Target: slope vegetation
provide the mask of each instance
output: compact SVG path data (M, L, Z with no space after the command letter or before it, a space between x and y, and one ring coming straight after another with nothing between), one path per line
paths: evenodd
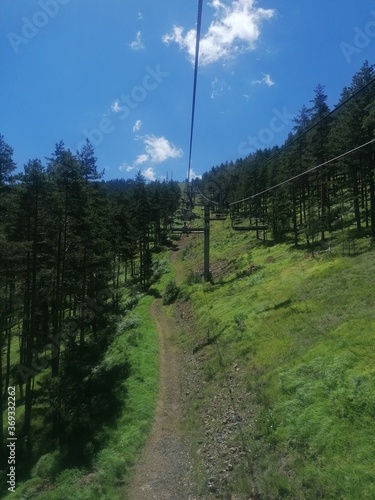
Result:
M375 310L374 306L375 272L374 252L369 238L356 239L355 248L336 245L334 239L315 253L286 244L261 243L250 233L235 233L224 223L213 223L211 237L211 259L212 283L197 283L202 267L203 241L199 236L190 238L189 243L180 255L179 265L185 268L185 281L181 286L176 313L183 332L181 343L190 357L190 410L187 420L193 448L199 496L203 498L282 498L305 499L328 498L374 498L373 466L375 453L371 437L375 431Z

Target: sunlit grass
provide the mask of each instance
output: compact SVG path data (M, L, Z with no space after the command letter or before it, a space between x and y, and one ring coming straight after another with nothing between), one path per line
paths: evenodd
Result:
M332 247L332 253L311 254L307 249L295 249L285 244L263 246L250 235L237 234L228 236L228 229L217 228L213 223L211 234L211 265L224 259L232 261L228 271L210 285L194 285L189 287L190 298L197 316L195 342L199 343L205 335L217 333L217 348L206 347L204 368L206 397L192 410L197 416L221 388L224 374L235 363L241 367L237 390L239 394L248 394L250 420L242 423L248 445L252 451L253 487L264 498L299 498L303 499L330 498L375 498L373 470L375 451L371 438L375 430L375 312L373 292L375 288L375 256L366 238L356 244L357 256L343 254L340 244ZM198 267L203 256L203 246L200 240L192 245L188 261ZM234 494L252 493L248 483L237 479L228 491Z

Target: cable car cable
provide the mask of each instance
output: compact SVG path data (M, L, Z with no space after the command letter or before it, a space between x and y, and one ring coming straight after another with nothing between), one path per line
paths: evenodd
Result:
M278 156L279 154L283 152L304 136L309 132L318 126L326 119L345 105L368 87L375 82L375 77L366 84L341 103L319 120L315 123L306 129L286 145L279 149L276 153L266 160L259 166L255 167L251 170L259 169L263 167ZM253 196L240 200L229 203L232 205L251 199Z
M198 0L198 12L197 23L196 40L195 57L194 74L193 87L192 110L191 118L190 139L189 153L188 166L188 172L187 183L190 184L191 172L192 146L193 142L194 121L195 115L196 90L197 86L198 67L199 59L199 52L201 32L202 10L203 0Z
M313 167L303 172L298 174L264 190L244 199L231 203L230 206L244 202L252 199L262 195L277 188L298 178L313 171L344 157L365 147L375 142L375 137L373 139L365 143L335 157L331 159Z

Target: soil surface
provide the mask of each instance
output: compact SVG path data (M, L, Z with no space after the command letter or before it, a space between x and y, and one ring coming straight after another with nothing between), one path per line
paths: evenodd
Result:
M158 331L159 341L160 369L160 386L154 425L149 439L133 471L133 476L128 493L129 500L212 500L220 498L233 500L254 499L258 498L255 493L250 496L237 496L233 494L234 476L245 478L251 482L251 455L244 441L244 428L251 425L253 406L250 394L246 392L240 380L245 368L236 363L231 366L226 363L224 380L216 388L214 397L208 402L203 399L207 383L204 371L206 354L206 349L216 349L218 358L222 361L226 353L220 351L218 346L207 344L206 340L195 336L195 316L188 302L180 301L175 309L173 318L167 315L161 299L156 299L149 310ZM200 402L197 416L197 428L200 438L194 438L196 444L189 443L182 429L185 413L192 402ZM171 253L171 260L175 267L177 284L181 284L185 276L183 268L176 256L190 243L193 238L182 237ZM180 334L195 337L196 344L192 349L182 350L178 343ZM194 460L188 455L194 447ZM198 480L200 485L194 483Z
M151 435L134 469L133 476L128 493L129 500L144 500L191 499L190 469L189 446L184 440L181 428L184 402L181 387L181 370L182 362L181 353L177 343L177 336L173 319L167 316L163 308L161 299L156 299L149 310L158 331L159 343L160 369L160 385L155 418Z

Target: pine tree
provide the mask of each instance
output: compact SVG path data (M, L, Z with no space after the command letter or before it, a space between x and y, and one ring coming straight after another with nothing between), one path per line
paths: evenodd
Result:
M312 124L317 123L316 127L312 132L310 138L310 146L316 164L322 164L329 159L329 139L332 121L331 117L325 118L330 111L326 102L327 96L324 91L324 86L319 84L315 90L315 98L311 101L313 105L310 111L312 114ZM316 182L319 183L320 212L319 217L321 224L321 237L323 241L325 237L325 230L330 228L329 220L330 220L329 178L329 174L327 169L323 167L319 169L316 175Z
M1 400L0 423L0 469L4 465L2 460L5 460L3 432L3 408L6 402L7 388L9 384L9 368L11 337L11 332L14 310L14 283L12 275L12 255L14 250L9 243L9 230L11 225L10 221L12 198L10 184L12 180L12 174L16 167L13 158L13 149L5 142L4 137L0 134L0 261L1 265L0 270L0 396ZM5 382L3 385L3 357L5 347L5 354L7 373Z
M20 356L21 364L29 369L31 373L37 373L39 368L38 363L37 348L41 341L43 322L42 318L41 295L41 285L43 281L44 267L43 239L44 209L44 198L46 186L46 175L40 160L31 160L25 166L24 173L21 177L22 182L18 187L18 207L17 234L20 242L23 246L23 253L21 262L23 306L22 323L21 349ZM30 456L32 443L30 432L33 401L33 376L27 376L25 380L25 409L23 434L27 442L28 453Z
M368 214L370 214L372 228L375 221L375 213L371 199L375 199L373 177L373 148L371 146L352 155L341 162L345 169L348 181L348 187L352 194L356 227L359 232L362 227L362 218L365 213L366 226L368 223ZM375 84L371 84L347 103L340 113L338 124L337 144L340 145L341 150L350 150L365 143L373 138L374 129L371 125L371 107L375 97ZM341 95L341 102L349 98L373 80L375 75L374 66L366 61L358 72L353 76L351 86L345 87ZM368 209L368 197L370 198L372 208Z

